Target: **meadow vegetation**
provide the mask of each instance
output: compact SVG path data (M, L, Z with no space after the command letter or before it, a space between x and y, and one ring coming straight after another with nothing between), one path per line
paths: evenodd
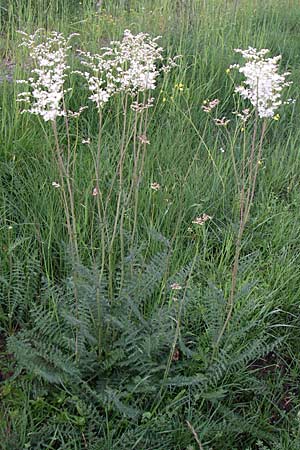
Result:
M300 263L299 60L300 8L297 0L104 0L98 3L93 0L2 0L0 6L0 348L0 448L4 450L111 450L295 450L300 449L300 368L299 327ZM262 90L256 89L254 67L267 80ZM46 78L52 66L56 80ZM45 99L40 87L52 93ZM238 88L247 77L249 85Z

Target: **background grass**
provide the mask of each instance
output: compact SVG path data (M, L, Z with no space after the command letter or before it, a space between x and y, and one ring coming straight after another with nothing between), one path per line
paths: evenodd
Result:
M195 449L200 447L186 421L191 423L205 449L299 449L299 257L300 219L299 112L300 8L297 1L170 0L106 1L99 13L92 1L66 1L2 0L0 7L0 78L1 113L0 154L0 218L1 280L8 280L8 288L1 288L0 325L3 338L27 327L30 322L29 307L38 302L42 279L59 283L70 271L65 221L57 193L50 184L57 177L51 156L51 145L46 141L38 118L21 114L15 100L20 87L13 81L28 73L17 30L32 32L39 27L70 33L79 31L75 46L95 51L112 39L120 39L125 28L162 36L161 43L168 55L182 54L180 65L157 88L154 114L148 134L151 144L148 148L140 195L138 222L138 235L146 259L160 247L151 237L150 229L154 229L171 241L172 253L169 270L175 272L192 260L198 250L199 259L193 279L197 300L185 318L184 330L196 338L196 356L182 361L178 372L185 376L197 374L210 348L205 336L209 332L203 300L210 282L228 296L236 231L238 224L238 208L227 134L208 120L200 107L205 99L221 98L218 116L229 116L235 107L232 78L226 74L226 68L238 59L233 48L269 48L272 55L282 54L282 68L288 68L294 82L288 95L298 101L280 111L281 119L271 124L267 134L255 201L245 234L239 283L255 282L255 287L237 303L237 311L247 306L247 313L236 322L236 331L249 323L258 324L255 333L260 334L260 323L271 340L282 339L281 343L263 359L242 364L233 371L228 369L211 397L199 398L186 387L169 388L161 399L145 395L144 414L137 420L130 420L108 410L101 411L102 422L89 439L89 426L94 429L90 412L82 411L74 399L63 386L37 388L33 376L24 372L14 378L14 359L0 346L0 372L4 381L1 387L0 447L5 450L26 448L107 449ZM92 160L87 147L80 144L78 148L76 180L76 213L82 263L90 267L99 247L98 231L91 219L94 208L91 193L93 186ZM104 171L107 184L115 167L120 129L114 106L104 114ZM92 110L85 113L78 129L79 142L88 135L97 146L97 123ZM202 228L189 231L193 219L204 212L214 219ZM86 94L75 79L71 106L81 105ZM160 301L161 295L153 294L144 306L145 317ZM241 150L242 136L236 136L234 147L237 157ZM159 192L150 191L150 183L156 181L163 187ZM179 93L175 83L182 83L185 89ZM51 424L42 439L44 425ZM60 422L53 419L61 409ZM130 234L131 224L129 218L126 231ZM247 333L240 345L246 345ZM113 205L109 215L113 221ZM114 256L117 268L118 252Z

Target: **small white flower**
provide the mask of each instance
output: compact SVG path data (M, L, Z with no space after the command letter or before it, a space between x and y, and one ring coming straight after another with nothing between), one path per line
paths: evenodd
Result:
M194 224L198 225L202 225L207 221L212 219L212 217L204 213L203 215L195 218L192 222Z
M221 119L215 118L214 121L217 126L225 126L223 127L227 126L230 121L229 119L226 119L226 117L222 117Z
M68 110L67 115L69 116L67 117L74 118L78 118L84 110L88 108L87 106L81 106L78 111L74 111Z
M60 184L58 182L54 181L53 180L52 185L54 188L60 188Z
M82 139L82 144L88 144L86 145L90 144L91 141L90 138L86 138L88 139Z
M204 101L202 106L202 110L207 113L211 112L220 102L220 100L219 99L215 99L209 102L206 100Z
M249 109L246 109L242 110L242 113L237 112L239 111L235 111L232 113L242 120L242 122L246 123L248 119L249 119L251 114L250 115L250 111Z
M143 144L147 145L150 144L150 141L148 140L146 135L140 135L139 137L138 135L138 140Z
M152 190L157 191L161 189L161 187L159 183L155 182L152 182L150 186Z
M175 282L176 283L171 284L170 286L171 290L182 290L182 286L179 284Z
M146 103L139 103L136 101L132 102L131 106L130 107L133 111L141 113L139 112L141 112L152 107L153 105L154 99L152 96L151 99L150 97Z

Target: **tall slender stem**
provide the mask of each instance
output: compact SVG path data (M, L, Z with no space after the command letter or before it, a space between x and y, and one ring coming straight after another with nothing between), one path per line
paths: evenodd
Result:
M55 139L56 147L56 152L58 167L59 172L64 203L64 206L66 217L69 237L71 245L73 271L74 287L76 317L78 320L79 314L78 296L77 283L77 274L73 264L79 264L79 256L77 240L76 229L76 225L74 203L72 188L70 181L69 170L69 165L66 170L64 163L59 142L58 134L57 129L57 125L55 121L52 122L52 127ZM78 349L78 344L79 336L78 329L76 329L75 344L75 355L77 360L79 356ZM64 176L65 176L69 198L68 198L66 194L64 180ZM70 212L69 208L69 201L71 210Z
M109 246L109 290L112 298L112 255L114 243L116 237L118 224L120 217L121 204L123 195L123 175L124 163L127 145L126 144L127 116L128 95L126 92L123 108L124 119L123 124L122 136L121 141L119 162L118 166L119 182L119 188L117 201L117 205L115 214L115 218L112 235ZM122 244L123 234L122 223L120 228L121 242L121 246ZM123 265L123 263L120 264Z
M257 157L255 167L254 164L254 159L256 143L256 138L258 126L258 119L256 115L256 119L253 133L251 151L249 166L249 185L246 199L244 196L244 189L242 186L240 201L240 223L237 238L231 280L231 287L227 305L228 309L226 317L222 328L218 336L215 346L215 352L218 347L221 340L226 330L232 315L234 306L234 298L236 290L238 270L240 256L242 245L242 239L245 227L248 220L255 190L259 165L262 152L262 148L265 135L267 122L264 120L261 133ZM243 164L243 172L244 170L244 162Z
M62 194L65 213L66 219L69 238L71 246L73 246L73 233L71 225L70 214L68 202L65 189L64 182L64 178L63 159L62 159L60 147L58 137L56 123L54 122L53 121L52 126L55 139L56 148L55 146L57 164L60 180L61 190Z
M74 203L74 198L71 184L70 179L70 175L65 167L60 148L57 130L57 126L55 120L52 124L56 145L56 149L60 174L61 174L61 179L63 183L63 175L65 175L66 183L69 196L70 208L69 212L68 202L66 199L67 211L66 211L71 221L72 231L69 235L72 236L72 241L73 247L72 251L75 251L75 256L77 263L79 260L79 255L77 239L76 222ZM64 187L62 192L65 192Z

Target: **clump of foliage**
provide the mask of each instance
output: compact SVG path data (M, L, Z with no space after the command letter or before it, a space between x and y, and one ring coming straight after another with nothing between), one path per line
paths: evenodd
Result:
M234 311L231 323L217 347L216 343L226 315L226 301L222 292L212 285L204 291L195 279L197 259L174 275L168 275L168 262L170 258L170 249L168 245L146 263L141 256L128 257L124 281L113 299L109 300L109 287L105 276L101 277L101 270L77 266L73 276L58 285L44 282L38 303L30 309L28 325L8 340L8 352L14 354L14 377L21 386L24 381L24 370L30 385L28 393L32 407L40 409L42 420L37 422L33 419L35 431L28 436L31 448L40 448L51 443L62 448L83 448L106 448L109 442L104 423L109 416L120 423L111 433L113 448L127 448L140 440L144 448L158 448L158 431L168 427L175 414L185 422L189 417L205 417L205 422L200 428L201 439L210 440L217 429L221 440L234 430L256 438L262 437L266 430L246 425L242 416L243 406L229 414L227 397L238 397L240 391L239 384L249 363L273 350L280 343L268 332L268 314L260 304L251 299L252 285L241 290L237 299L238 306ZM262 387L249 371L248 376L248 394L253 402L255 392ZM167 434L168 448L180 448L174 427L173 433ZM179 440L182 445L192 442L193 438L187 427ZM226 429L221 427L225 416L227 423ZM212 420L212 424L207 430L205 423ZM217 402L219 406L214 413L212 408ZM161 408L169 413L161 415ZM78 302L73 301L75 291Z

